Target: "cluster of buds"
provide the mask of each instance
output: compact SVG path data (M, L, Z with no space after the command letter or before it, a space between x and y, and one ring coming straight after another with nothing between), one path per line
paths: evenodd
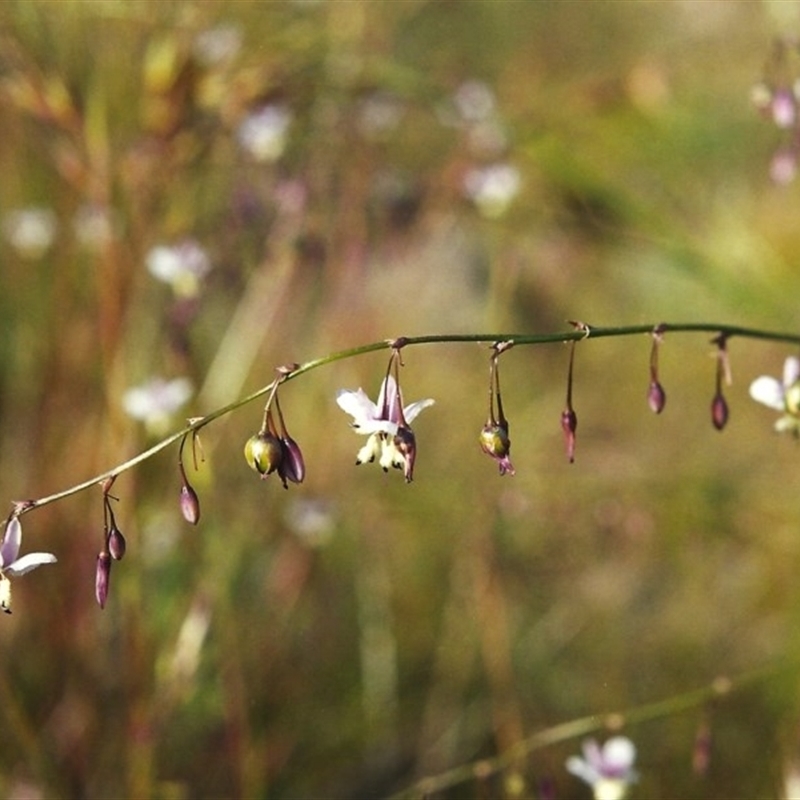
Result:
M95 579L95 594L98 605L103 610L107 601L110 583L110 576L112 561L119 561L124 557L126 550L126 541L124 536L117 525L110 501L118 499L109 494L116 476L112 476L102 483L104 516L103 541L103 546L97 557Z
M360 449L356 457L356 465L377 461L386 473L391 468L402 470L407 483L412 482L416 455L416 439L410 424L423 409L433 404L434 400L429 398L404 406L399 377L399 368L402 364L400 352L404 342L400 339L392 341L392 351L386 373L380 389L377 403L373 403L361 388L357 390L338 390L336 404L353 418L352 426L355 431L368 437L366 444Z
M752 102L761 114L775 125L783 134L784 138L772 157L770 165L770 176L776 184L789 184L795 179L800 153L800 43L792 38L781 38L776 41L765 69L764 78L752 89Z
M497 462L500 475L515 475L515 470L510 460L510 454L511 442L509 436L509 424L504 414L499 379L499 367L498 363L500 354L511 347L513 342L496 342L492 347L493 351L490 358L489 394L489 404L487 421L480 432L479 441L482 450Z
M264 479L276 471L285 489L289 482L297 484L302 483L305 477L305 464L299 445L288 433L278 397L278 387L282 379L292 372L295 365L278 369L280 377L276 379L265 407L261 429L247 440L244 449L245 458L249 466ZM278 422L276 426L275 418L276 414Z

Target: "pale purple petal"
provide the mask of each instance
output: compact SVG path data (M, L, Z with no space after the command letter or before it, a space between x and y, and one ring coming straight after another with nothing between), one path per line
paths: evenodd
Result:
M785 360L783 374L783 386L788 389L790 387L800 379L800 360L796 357L790 356Z
M776 379L768 376L761 376L752 382L749 389L750 396L755 400L775 410L781 411L785 411L785 405L784 388L783 384Z
M40 552L36 552L26 554L4 568L4 573L13 577L23 575L43 564L56 563L57 559L53 554Z
M14 516L7 522L5 532L0 550L0 567L10 564L16 560L19 550L21 542L21 525L18 518Z
M377 403L378 412L381 417L398 425L401 421L401 417L402 398L395 379L391 376L387 376L382 383Z

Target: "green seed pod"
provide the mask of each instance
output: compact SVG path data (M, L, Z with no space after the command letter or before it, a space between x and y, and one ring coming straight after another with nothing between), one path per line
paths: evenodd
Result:
M261 432L250 437L245 444L244 453L247 464L264 478L280 467L283 455L281 444L277 437L268 432Z

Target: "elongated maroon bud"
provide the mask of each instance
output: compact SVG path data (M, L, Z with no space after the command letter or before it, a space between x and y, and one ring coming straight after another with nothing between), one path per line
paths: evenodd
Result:
M107 547L109 553L114 560L119 561L124 557L126 550L126 541L121 531L114 525L109 532Z
M280 440L282 455L280 465L278 469L280 477L283 481L285 487L287 480L297 484L303 483L305 475L305 466L303 456L300 448L296 441L287 435L281 436Z
M654 413L659 414L663 411L666 401L666 393L662 386L658 380L652 380L649 387L648 394L648 403L651 409Z
M109 552L104 551L99 553L97 557L96 568L95 591L96 599L101 609L104 609L108 597L111 566L111 557Z
M577 416L575 412L572 408L566 408L561 415L561 426L565 436L565 441L568 459L570 463L574 463L575 446L576 444Z
M727 403L722 393L718 391L714 397L711 406L711 412L712 422L715 428L721 432L727 423L729 416L729 412Z

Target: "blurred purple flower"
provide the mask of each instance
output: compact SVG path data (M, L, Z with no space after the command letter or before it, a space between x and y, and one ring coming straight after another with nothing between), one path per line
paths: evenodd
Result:
M608 740L601 748L594 739L585 740L582 747L583 757L573 756L567 759L566 764L567 770L591 786L595 800L622 800L626 795L629 785L638 779L633 767L636 755L635 745L627 737L617 736Z
M792 147L783 147L775 152L770 162L769 169L770 178L775 184L782 185L787 185L793 182L797 173L797 160L798 158L796 149Z
M3 539L0 545L0 608L7 613L11 613L11 583L9 578L23 575L43 564L56 563L56 556L50 553L36 552L19 557L19 551L21 544L21 526L18 517L14 516L7 522Z

